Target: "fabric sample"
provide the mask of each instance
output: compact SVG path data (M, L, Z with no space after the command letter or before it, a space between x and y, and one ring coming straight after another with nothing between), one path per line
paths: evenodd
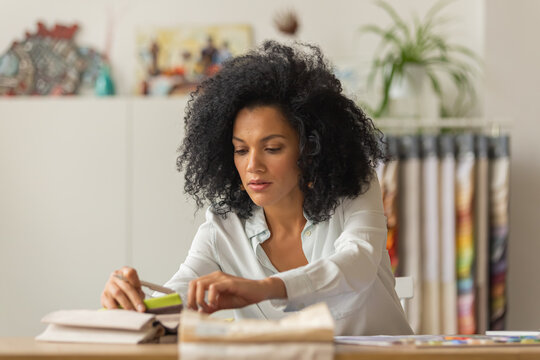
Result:
M401 166L400 167L400 181L401 185L400 198L400 243L399 252L400 264L397 272L403 276L412 276L414 283L414 297L407 301L405 309L408 321L415 334L420 330L421 322L422 296L421 254L420 207L420 166L418 138L413 135L406 135L401 137L399 142Z
M439 175L440 219L440 260L441 282L440 304L441 312L441 332L445 334L457 334L457 294L456 271L456 254L455 249L456 245L455 230L456 226L455 195L455 170L456 162L454 154L454 136L449 134L445 134L440 136L438 140L440 162L439 167L440 177Z
M458 308L458 333L463 334L474 334L476 330L475 301L474 284L474 252L475 248L474 239L474 166L475 159L474 154L474 138L472 134L460 134L456 137L457 153L456 180L456 242L457 264Z
M505 330L507 298L506 276L507 272L507 254L509 227L509 173L510 161L509 136L501 136L490 139L490 186L489 190L490 206L490 232L489 236L490 248L490 330Z

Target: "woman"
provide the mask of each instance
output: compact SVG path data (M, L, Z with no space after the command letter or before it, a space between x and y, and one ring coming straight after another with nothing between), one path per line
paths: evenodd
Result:
M379 146L380 134L371 121L353 102L342 94L341 84L334 76L317 47L306 45L291 47L268 41L256 50L227 62L219 73L200 85L188 105L185 120L186 134L177 163L180 170L185 170L185 191L194 197L199 207L206 201L210 203L204 224L199 228L187 257L179 270L165 285L177 291L190 308L208 313L223 309L233 309L236 317L274 319L321 301L326 302L336 322L336 335L407 334L412 333L395 292L386 244L386 226L379 186L373 168L382 155ZM102 304L108 308L122 307L144 311L143 297L136 271L130 268L124 268L112 274L102 294ZM123 281L114 276L119 272L128 280Z

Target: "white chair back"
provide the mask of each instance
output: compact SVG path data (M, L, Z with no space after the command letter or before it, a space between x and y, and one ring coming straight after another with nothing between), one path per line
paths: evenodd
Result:
M403 308L405 309L405 300L413 297L414 293L413 278L409 276L404 277L395 277L396 282L395 286L395 290Z

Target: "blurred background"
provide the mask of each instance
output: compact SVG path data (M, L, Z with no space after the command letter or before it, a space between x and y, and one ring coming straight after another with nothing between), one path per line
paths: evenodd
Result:
M419 333L481 333L487 329L540 330L540 281L534 279L540 244L535 235L540 204L540 153L538 143L540 103L540 50L535 46L540 28L536 20L540 5L536 0L374 1L345 0L323 1L295 0L270 2L241 0L214 1L154 0L0 0L0 76L0 336L35 336L44 328L39 319L52 310L100 307L100 293L111 271L125 265L136 267L142 279L163 284L180 267L203 215L183 193L182 175L176 171L175 161L183 133L183 112L190 93L200 81L218 72L223 61L243 53L267 40L310 42L319 45L342 82L345 92L363 107L385 134L389 161L379 165L389 229L388 245L396 275L411 275L415 281L415 295L406 308L412 327Z

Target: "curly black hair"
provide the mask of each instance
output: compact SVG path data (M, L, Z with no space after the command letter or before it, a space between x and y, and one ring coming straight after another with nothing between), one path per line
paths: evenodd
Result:
M185 170L185 192L193 196L199 208L203 206L205 200L209 201L215 212L223 216L232 211L244 219L251 216L254 205L246 191L241 190L241 181L233 160L232 130L235 119L240 109L266 105L279 108L299 135L300 155L297 163L301 172L299 186L304 194L304 211L312 222L324 221L331 217L341 197L355 197L367 190L377 162L384 157L380 144L382 134L360 108L342 93L342 87L317 46L306 44L297 44L289 46L268 40L259 47L242 56L229 60L217 74L206 80L192 93L186 109L185 122L185 135L177 161L178 171Z

